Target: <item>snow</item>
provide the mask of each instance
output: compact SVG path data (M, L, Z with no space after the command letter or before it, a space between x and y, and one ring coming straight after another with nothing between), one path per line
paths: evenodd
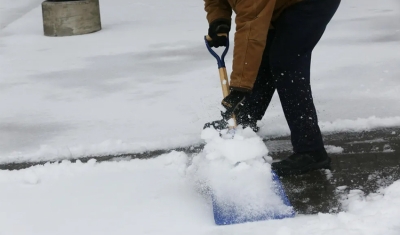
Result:
M212 128L209 128L202 131L201 137L205 140L206 144L203 150L206 158L212 160L221 158L227 161L231 164L236 164L237 162L246 161L261 158L268 155L268 150L260 137L254 132L250 128L242 129L241 127L237 127L232 137L228 130L223 130L221 134L224 137L221 137L219 132ZM269 158L271 164L272 160L273 159Z
M65 161L61 163L48 164L17 171L0 171L0 227L3 234L31 235L36 234L46 235L51 234L134 234L191 234L196 235L207 234L211 235L230 234L286 234L315 235L324 234L335 235L350 234L377 235L381 234L396 235L400 232L399 222L400 212L400 180L375 194L364 196L361 191L351 191L344 203L349 210L337 214L297 215L294 219L275 220L220 227L214 224L210 202L204 194L199 193L196 183L188 172L188 157L182 152L173 152L154 159L96 163L95 159L85 164Z
M332 153L337 154L341 153L345 150L343 148L339 146L325 145L325 148L328 153Z
M60 164L49 164L28 169L21 171L1 172L2 193L1 198L4 203L1 204L0 225L2 233L9 234L131 234L133 230L135 234L159 234L166 230L174 231L179 234L190 229L201 220L206 224L212 222L212 217L208 216L209 207L206 200L196 193L184 179L185 162L188 157L183 153L173 153L165 156L161 156L155 160L122 162L114 162L97 164L94 160L87 164L64 162ZM180 225L179 221L186 221Z
M233 137L231 135L225 136L212 128L203 130L202 137L206 142L203 151L199 154L195 155L188 170L193 182L197 183L200 192L204 191L214 198L217 203L227 208L234 206L238 216L241 220L245 220L261 216L267 214L288 214L292 211L291 207L286 206L280 197L276 192L276 187L272 179L271 166L272 158L267 155L268 151L261 138L249 128L243 129L238 127Z
M75 158L84 156L139 152L188 146L202 143L200 133L204 123L220 118L221 86L215 61L204 46L203 36L208 31L202 1L165 0L160 2L155 0L137 1L120 0L100 2L103 29L97 33L73 37L52 38L43 36L40 2L35 0L23 1L1 0L0 65L0 162L30 161ZM400 125L399 68L400 31L397 21L400 10L396 0L385 0L379 4L375 1L350 0L343 2L313 54L312 77L313 94L318 112L320 125L323 132L354 131ZM286 135L289 131L276 93L271 105L261 123L260 136ZM231 67L232 49L225 58L229 73Z
M392 148L389 144L385 144L383 147L383 152L387 153L391 152L395 152L396 151L392 149Z
M206 142L205 150L194 157L176 151L148 160L119 161L98 163L93 159L87 163L65 161L16 171L0 171L0 234L147 234L151 235L160 234L274 234L285 235L400 234L400 180L374 194L366 196L360 191L351 191L344 203L348 211L337 214L298 215L293 219L279 220L220 227L214 225L209 197L202 189L210 187L220 196L243 203L248 196L252 200L251 210L278 204L273 194L268 194L269 163L268 151L259 137L249 130L238 130L233 139L222 139L209 129L201 133L204 123L220 118L220 101L222 97L216 64L205 48L203 40L207 27L202 1L167 0L155 1L102 0L100 4L103 29L95 34L57 38L43 36L40 0L0 0L0 163L61 159L95 155L129 153L188 146ZM344 0L313 55L312 82L314 99L319 113L319 122L323 132L354 131L383 127L400 126L400 98L399 71L400 29L398 23L399 5L397 0ZM289 133L277 95L260 124L260 136L284 135ZM228 71L231 65L232 54L231 49L226 58ZM328 146L332 152L342 151L334 146Z
M330 180L333 176L332 172L328 169L326 169L324 170L327 180Z

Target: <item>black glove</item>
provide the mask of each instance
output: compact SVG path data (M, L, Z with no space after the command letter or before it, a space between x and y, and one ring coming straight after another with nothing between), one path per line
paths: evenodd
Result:
M222 115L222 116L225 120L229 120L232 116L232 115L240 112L241 104L246 98L249 94L251 92L247 91L246 91L231 89L231 90L230 94L223 99L221 103L223 107L224 106L226 110Z
M228 34L230 30L231 26L231 24L230 20L222 19L219 19L215 20L209 25L208 34L211 37L212 41L208 41L209 46L212 47L218 48L220 46L226 46L227 40L228 39L224 36L218 36L218 34Z

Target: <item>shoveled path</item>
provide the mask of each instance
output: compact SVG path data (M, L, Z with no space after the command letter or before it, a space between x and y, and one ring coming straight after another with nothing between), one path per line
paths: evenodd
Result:
M400 179L400 127L396 128L387 128L360 132L324 134L324 138L326 147L332 158L332 168L330 171L326 170L316 171L303 175L286 177L281 179L290 200L297 211L302 214L311 214L321 212L337 212L342 210L340 203L340 199L344 197L349 190L360 190L357 192L367 194L375 192L381 187L389 185L395 181ZM290 154L291 146L289 137L274 138L265 139L265 143L270 151L271 156L275 159L282 159ZM150 152L131 154L100 156L92 156L78 159L84 162L95 157L99 161L114 161L127 160L135 158L143 159L155 157L164 153L170 152L172 150L161 150ZM46 162L25 162L23 163L0 164L0 170L17 170L40 164L44 164ZM186 148L173 149L179 151L183 151L189 154L197 153L201 150L203 146L194 146ZM77 160L69 159L73 162Z
M400 128L388 128L376 130L354 133L338 133L324 136L326 148L331 152L332 164L332 169L329 171L315 171L304 175L298 176L285 177L281 179L291 202L298 212L304 214L309 214L321 212L337 212L343 209L340 205L339 201L351 190L362 190L358 193L367 194L376 192L380 187L384 187L389 185L395 181L400 179ZM289 153L291 146L287 137L283 138L278 138L267 141L267 145L272 152L272 158L277 159L286 157Z

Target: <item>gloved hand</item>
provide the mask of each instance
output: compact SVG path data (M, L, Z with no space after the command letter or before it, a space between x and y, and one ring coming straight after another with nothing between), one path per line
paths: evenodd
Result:
M228 34L230 30L231 26L231 24L230 20L224 19L218 19L214 21L209 25L208 34L212 40L213 41L208 41L209 46L212 47L218 48L220 46L226 46L227 40L226 36L218 36L218 34Z
M232 116L232 115L240 112L241 104L245 99L246 99L247 95L251 92L242 90L237 90L233 88L230 92L229 95L224 98L221 103L223 107L225 107L226 110L222 115L225 120L229 120Z

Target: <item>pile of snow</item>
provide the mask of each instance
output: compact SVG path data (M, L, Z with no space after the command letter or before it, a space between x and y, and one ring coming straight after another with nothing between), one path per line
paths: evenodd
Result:
M233 164L240 162L264 159L271 164L272 158L268 156L268 150L262 139L253 131L249 128L242 129L240 126L234 130L224 130L221 133L212 128L208 128L202 131L201 137L206 143L203 150L206 158L212 160L216 160L221 159ZM234 133L230 132L234 131Z
M63 161L62 163L48 164L18 171L0 171L0 234L9 234L28 235L39 234L43 235L58 234L99 234L186 234L199 223L206 224L211 224L213 219L209 215L211 210L206 201L194 191L184 176L188 157L183 152L173 152L155 159L97 163L94 159L87 163Z
M360 190L351 190L343 204L346 209L346 212L342 212L336 215L328 214L319 214L318 216L321 223L320 224L332 229L330 234L340 234L340 230L345 234L356 234L377 235L381 234L390 235L395 235L400 234L400 224L399 220L400 216L400 179L388 187L379 191L378 193L373 193L367 196Z
M272 177L271 166L272 158L268 156L268 150L260 137L249 128L243 129L238 127L233 135L227 130L222 131L221 133L212 128L205 129L202 133L202 137L206 142L203 152L193 157L191 166L188 169L188 174L197 185L201 192L211 194L216 203L223 209L222 213L230 214L233 207L236 212L238 217L242 220L255 218L267 214L287 214L292 211L292 207L286 206L277 192L276 185Z
M180 152L172 152L155 159L97 163L93 160L85 164L65 161L61 163L48 164L17 171L0 171L0 234L31 235L35 234L48 235L92 234L103 235L115 234L180 235L188 234L195 235L251 234L256 235L274 234L283 235L319 235L323 234L336 235L400 235L400 180L387 188L366 197L355 191L351 192L345 204L349 210L337 214L299 215L292 219L274 220L230 226L215 226L210 200L197 192L193 187L192 178L187 175L188 156ZM248 181L248 187L256 187L257 182Z

